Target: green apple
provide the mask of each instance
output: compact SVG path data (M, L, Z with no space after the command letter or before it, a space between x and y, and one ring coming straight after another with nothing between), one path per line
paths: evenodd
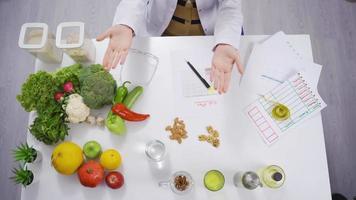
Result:
M94 141L89 141L86 143L85 144L83 148L84 154L85 155L87 159L94 159L98 157L100 155L101 151L101 146L98 142Z

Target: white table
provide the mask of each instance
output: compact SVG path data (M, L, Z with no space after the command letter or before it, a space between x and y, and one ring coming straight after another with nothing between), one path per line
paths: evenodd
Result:
M150 52L159 57L160 62L155 76L133 109L139 112L151 113L151 117L149 121L142 124L128 124L128 133L123 136L113 135L105 129L90 126L85 124L72 126L67 139L82 145L89 140L98 140L105 149L114 147L119 150L123 157L123 164L119 170L125 175L125 186L119 190L111 190L104 183L94 189L86 188L80 185L76 175L64 176L57 173L50 165L50 155L54 147L43 145L35 140L32 135L28 134L28 142L40 148L45 153L41 166L40 181L22 190L22 200L78 200L125 199L129 200L148 199L154 200L181 199L247 199L251 200L256 199L284 200L317 199L324 200L331 199L330 186L321 116L319 115L306 122L301 126L293 130L271 147L264 144L255 129L251 126L239 107L239 102L238 87L235 80L226 98L224 110L227 114L220 118L215 118L213 112L210 117L184 117L190 137L181 144L168 139L168 134L164 129L166 125L170 124L177 115L174 96L170 58L170 50L193 48L211 48L213 41L213 37L174 37L170 38L136 38L132 47ZM276 190L261 188L254 191L249 191L242 188L235 188L232 183L233 174L238 171L256 170L269 164L277 164L284 168L286 175L286 182L282 188ZM177 196L168 189L158 187L158 181L168 179L169 175L178 170L185 170L192 174L195 184L193 191L188 196ZM144 153L145 144L152 139L159 139L166 144L168 151L168 156L163 166L154 165L148 161ZM225 186L221 191L213 193L205 189L202 182L204 173L211 169L218 169L224 173L226 181ZM221 132L221 145L217 150L206 143L202 144L197 141L197 135L205 131L204 128L211 124ZM290 35L289 39L295 47L306 59L313 60L309 35ZM245 64L253 43L264 40L267 36L242 36L241 53ZM107 45L107 41L101 43L96 43L97 51L97 62L101 62ZM53 70L60 65L48 65L36 60L36 69ZM62 66L72 64L71 60L65 55ZM105 115L109 107L97 112ZM30 123L34 117L30 115Z

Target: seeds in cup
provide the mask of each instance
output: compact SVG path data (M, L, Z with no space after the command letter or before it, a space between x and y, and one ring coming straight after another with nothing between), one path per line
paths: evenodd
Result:
M187 177L183 175L179 175L175 177L174 181L174 185L177 190L182 191L186 190L189 186L190 183L189 182L187 179Z

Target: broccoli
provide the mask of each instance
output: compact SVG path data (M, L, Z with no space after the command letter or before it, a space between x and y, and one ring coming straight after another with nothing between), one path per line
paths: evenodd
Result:
M116 87L116 82L112 76L109 72L105 71L101 65L92 65L82 69L79 75L79 79L81 87L81 91L80 93L83 98L85 104L90 108L96 109L100 108L105 105L111 104L113 99L115 95Z

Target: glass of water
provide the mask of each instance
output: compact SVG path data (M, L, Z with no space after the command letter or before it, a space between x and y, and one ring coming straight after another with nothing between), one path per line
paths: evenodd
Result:
M147 157L151 160L155 162L159 162L163 160L166 154L166 149L164 143L158 140L153 140L149 142L146 145L145 154L146 152Z

